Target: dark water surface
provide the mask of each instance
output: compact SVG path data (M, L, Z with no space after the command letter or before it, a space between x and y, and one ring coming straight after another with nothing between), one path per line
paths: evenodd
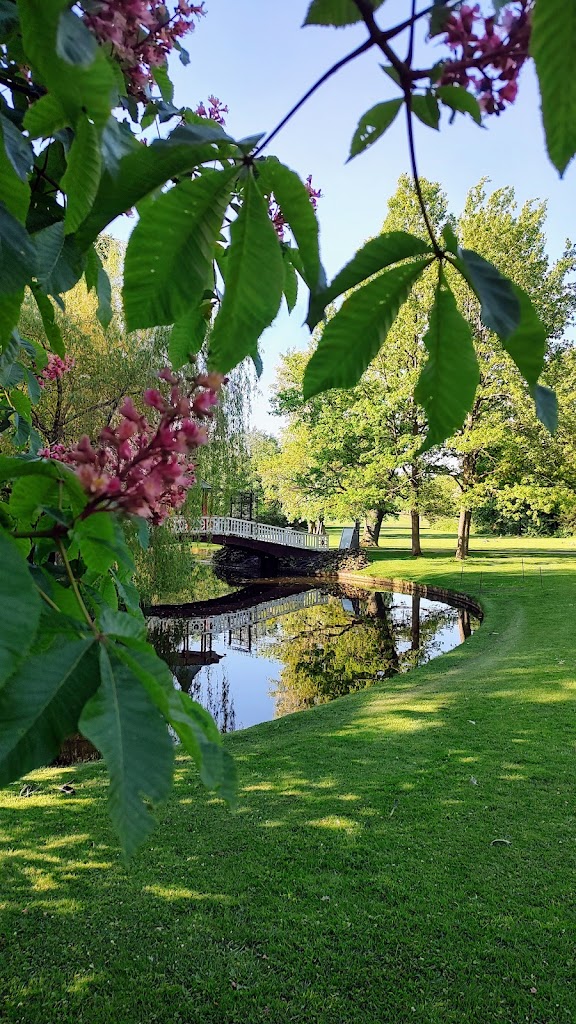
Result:
M160 606L149 619L149 635L157 650L171 667L178 685L210 710L222 732L246 727L325 702L404 672L458 646L480 623L469 610L426 598L420 595L367 590L338 583L301 579L265 580L250 583L214 600L205 597L211 591L204 574L201 601L176 607ZM220 582L215 592L222 594Z

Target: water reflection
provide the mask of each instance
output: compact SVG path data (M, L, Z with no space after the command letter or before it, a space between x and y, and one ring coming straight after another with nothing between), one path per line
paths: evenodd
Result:
M323 703L404 672L460 644L479 624L468 608L458 608L423 597L420 593L406 594L368 591L341 585L318 586L301 580L252 584L220 599L183 606L179 609L161 608L149 621L150 638L161 656L170 664L178 685L210 710L223 733Z

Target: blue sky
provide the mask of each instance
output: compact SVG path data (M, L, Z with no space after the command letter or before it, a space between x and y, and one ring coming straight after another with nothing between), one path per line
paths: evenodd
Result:
M365 28L356 26L344 29L301 27L308 5L307 0L244 0L206 0L207 15L184 41L190 53L190 64L184 69L176 59L172 64L176 103L195 106L212 92L228 105L227 129L235 138L271 130L307 89L329 67L366 38ZM398 94L396 87L381 70L382 56L376 49L360 56L322 87L273 142L270 151L302 175L313 174L313 183L324 192L318 206L323 260L329 279L365 240L379 230L399 175L409 168L404 126L401 117L371 149L346 165L350 140L362 113L378 102ZM454 213L460 212L467 190L483 176L489 176L494 188L514 184L519 202L536 197L548 200L547 236L550 257L559 258L567 235L576 236L576 163L569 167L562 182L546 156L538 106L538 92L531 67L522 71L518 100L502 116L489 118L487 131L460 115L452 126L444 123L440 133L416 123L416 139L419 170L422 176L439 181L447 192ZM300 303L290 318L284 310L262 340L264 371L253 414L254 425L276 431L279 423L267 414L267 395L281 351L307 345L308 331L301 326L306 311ZM387 0L377 16L384 28L404 19L408 13L408 0ZM423 60L432 64L437 56L431 43ZM118 230L124 237L134 222L123 221Z

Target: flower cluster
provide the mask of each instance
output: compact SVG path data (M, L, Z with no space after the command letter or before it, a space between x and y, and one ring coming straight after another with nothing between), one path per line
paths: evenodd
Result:
M208 98L208 106L207 108L202 100L195 110L194 113L201 117L210 118L222 126L226 123L223 115L229 112L228 106L223 104L217 97L210 95Z
M44 387L47 382L52 382L60 378L66 373L73 369L75 365L75 359L68 355L64 360L56 354L50 353L48 356L48 362L46 366L37 376L37 380L41 387Z
M499 22L495 16L481 17L479 4L472 6L463 4L459 11L451 14L444 25L446 36L444 41L456 55L444 63L440 84L457 84L476 91L481 108L486 113L500 113L507 103L514 102L518 89L518 78L521 68L528 56L530 37L532 0L514 0L500 15Z
M114 57L118 60L125 76L129 93L142 103L148 100L153 79L152 69L165 63L168 55L181 37L195 28L195 20L205 14L204 3L192 4L184 0L176 0L172 14L164 0L97 0L88 6L83 18L86 24L100 42L110 46Z
M271 194L269 202L269 215L280 242L284 240L284 235L287 222L282 211L273 194ZM312 184L312 175L309 175L305 181L305 186L309 196L311 204L315 211L317 208L317 200L322 197L322 193L320 189L315 189Z
M107 426L101 431L97 448L85 436L74 446L67 449L60 445L53 445L38 452L43 457L55 459L72 467L90 499L83 515L107 509L125 512L148 519L154 524L162 523L171 510L180 508L185 499L188 488L195 482L194 465L190 460L191 452L208 442L208 432L198 421L212 416L218 401L218 392L227 379L218 374L200 374L195 379L195 394L189 395L183 392L180 380L167 368L158 375L168 386L166 395L156 388L147 389L143 395L144 404L159 413L159 420L155 428L136 408L131 398L125 398L119 410L120 419L116 426Z

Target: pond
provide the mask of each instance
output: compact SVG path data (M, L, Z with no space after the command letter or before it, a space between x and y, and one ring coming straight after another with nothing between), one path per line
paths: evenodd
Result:
M148 618L150 640L172 669L176 684L209 710L223 733L243 728L322 703L369 686L420 665L462 643L480 624L470 608L427 598L418 591L412 594L368 590L340 583L298 578L253 581L221 597L175 607L159 605Z

